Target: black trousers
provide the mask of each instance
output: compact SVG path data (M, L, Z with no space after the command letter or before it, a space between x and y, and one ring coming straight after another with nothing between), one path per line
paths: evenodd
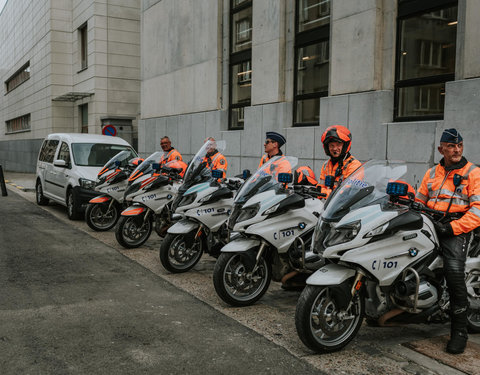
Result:
M467 290L465 282L465 264L469 246L473 237L473 232L459 234L459 235L440 239L444 261L444 271L450 298L450 302L452 317L452 328L464 330L467 324L466 317L466 311L468 307L468 299Z

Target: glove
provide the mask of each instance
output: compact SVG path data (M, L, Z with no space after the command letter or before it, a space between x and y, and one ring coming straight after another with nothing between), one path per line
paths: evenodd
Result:
M438 236L441 237L450 237L454 235L453 230L453 229L450 223L447 223L435 222L434 225Z

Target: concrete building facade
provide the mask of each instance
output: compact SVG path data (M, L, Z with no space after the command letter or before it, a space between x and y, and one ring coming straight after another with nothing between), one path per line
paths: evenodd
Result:
M480 27L474 18L480 11L480 2L463 0L367 0L361 1L339 0L144 0L142 4L141 41L141 118L139 122L139 152L146 154L158 150L160 137L168 134L174 146L188 158L200 147L206 136L213 136L226 140L230 176L244 169L255 169L262 154L265 131L278 131L286 136L285 152L300 159L300 165L310 165L317 174L326 157L320 139L325 129L332 124L346 125L353 133L352 154L362 161L374 158L408 161L411 183L418 183L427 168L440 159L436 148L443 128L457 127L464 136L466 157L475 163L480 161L478 122L480 115ZM248 87L249 96L239 113L232 90L233 85ZM305 79L302 72L313 57L318 74L313 80ZM237 52L232 45L246 36L250 37L248 48ZM240 73L232 68L242 53L247 62ZM310 41L317 39L316 54L306 55ZM317 81L326 81L311 93L307 85ZM301 114L313 108L314 116L302 122ZM244 75L242 80L234 78L232 72ZM308 14L315 8L316 19ZM436 41L429 34L444 38ZM320 27L312 28L316 21Z
M55 132L84 132L100 134L104 126L113 125L118 134L136 147L137 139L136 133L140 104L140 0L9 0L0 15L0 74L3 92L0 96L0 162L4 169L22 172L35 172L36 160L41 142L47 134Z

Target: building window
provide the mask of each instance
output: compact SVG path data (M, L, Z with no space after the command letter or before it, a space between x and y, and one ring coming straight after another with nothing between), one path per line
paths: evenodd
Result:
M235 130L244 128L244 111L246 107L251 105L251 94L252 72L251 56L252 40L252 1L240 0L231 0L230 25L231 25L230 32L231 36L230 43L229 88L230 86L229 129Z
M9 134L13 133L30 131L31 129L31 118L30 113L26 115L22 116L6 121L6 133L4 134Z
M88 133L88 104L84 104L79 106L79 115L81 127L81 133Z
M24 65L17 71L6 81L5 80L6 90L7 93L11 91L30 78L30 62L28 62Z
M329 43L330 33L330 0L296 0L295 65L295 76L294 109L293 126L310 126L319 124L320 98L328 95L329 69L329 53L330 47Z
M87 23L83 24L78 30L79 46L80 50L79 52L80 58L80 62L81 70L86 69L88 66L88 40Z
M417 0L413 1L399 0L398 16L398 32L396 66L395 99L394 114L395 121L430 120L443 119L445 96L445 83L455 79L456 40L457 26L457 1L447 0Z

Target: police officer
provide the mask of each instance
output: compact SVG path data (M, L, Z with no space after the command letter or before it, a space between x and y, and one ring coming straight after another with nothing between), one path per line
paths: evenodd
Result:
M219 152L216 147L216 142L213 137L209 137L205 139L205 143L207 143L206 149L207 153L203 161L207 163L207 167L211 170L219 170L223 171L223 178L225 178L228 165L227 161L224 155Z
M266 139L264 143L264 150L266 154L262 156L259 164L258 169L264 164L269 161L272 157L277 156L282 156L283 154L280 148L287 142L284 136L276 132L266 132Z
M325 154L330 157L322 166L318 185L322 188L322 193L329 195L333 188L337 187L342 180L347 177L361 165L361 162L354 158L350 153L352 137L351 132L345 127L341 125L333 125L326 129L321 138ZM326 179L329 184L326 184Z
M180 153L173 147L171 146L171 142L168 136L163 136L160 141L160 145L161 147L164 152L159 162L161 166L173 160L182 161L182 157Z
M480 225L480 169L463 157L463 138L455 128L443 130L438 150L443 156L440 163L426 172L416 196L416 200L433 209L445 212L446 222L435 223L436 231L440 239L444 262L444 272L450 298L451 336L447 344L446 351L453 354L463 353L467 343L467 321L468 301L465 280L465 265L468 248L473 235L472 231Z

